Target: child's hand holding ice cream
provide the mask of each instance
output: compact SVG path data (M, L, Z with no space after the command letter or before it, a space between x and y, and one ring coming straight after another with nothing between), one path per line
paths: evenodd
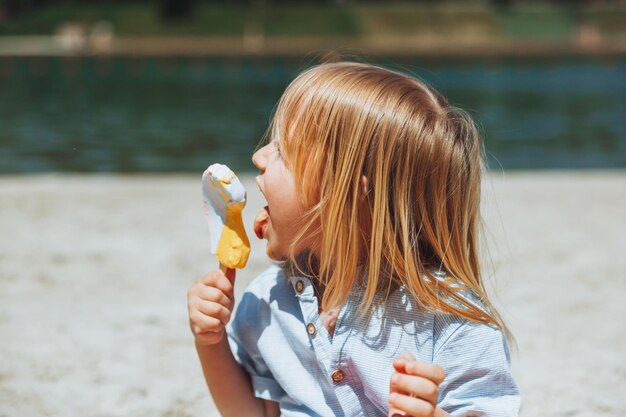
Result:
M234 270L229 270L231 276L226 275L221 271L210 272L195 282L188 292L188 305L190 326L197 345L212 345L217 343L225 336L225 326L229 322L234 305Z
M196 281L188 293L188 303L190 326L198 344L211 345L219 342L224 337L224 329L230 318L234 305L234 292L235 268L244 268L250 252L250 245L242 221L241 214L246 202L246 191L234 173L225 165L213 164L203 173L202 184L204 210L210 233L210 252L216 254L220 264L220 271L211 272Z

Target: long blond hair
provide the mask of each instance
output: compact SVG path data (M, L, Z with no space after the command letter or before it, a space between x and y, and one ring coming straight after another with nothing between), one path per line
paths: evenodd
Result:
M482 144L475 124L466 112L449 104L443 96L414 77L373 65L353 62L337 62L317 65L302 72L289 85L278 103L268 131L269 139L278 141L284 158L296 181L297 191L308 211L301 221L300 234L293 239L290 261L302 274L315 270L315 278L324 289L321 304L323 308L339 306L345 302L353 286L364 279L363 311L368 311L400 286L405 286L422 307L459 316L475 322L492 324L510 334L489 299L481 278L478 248L482 160ZM303 239L319 242L318 258L309 253L306 264L294 249ZM477 304L464 296L469 291L481 301ZM447 278L443 279L434 271L443 271Z

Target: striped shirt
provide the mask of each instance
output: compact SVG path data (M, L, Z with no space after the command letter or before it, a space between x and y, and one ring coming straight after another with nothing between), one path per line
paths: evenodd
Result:
M333 336L326 330L318 313L318 305L311 280L297 276L287 276L276 265L261 273L245 291L227 328L228 340L236 360L250 375L256 397L279 402L283 417L318 416L380 416L387 417L390 379L394 371L392 362L400 353L409 352L419 361L436 363L445 370L446 376L440 387L439 406L454 416L512 417L518 415L521 394L510 372L510 358L506 340L501 330L488 325L474 323L449 314L428 312L418 307L415 301L403 287L395 291L381 307L377 309L366 326L356 314L363 291L354 290L340 310Z

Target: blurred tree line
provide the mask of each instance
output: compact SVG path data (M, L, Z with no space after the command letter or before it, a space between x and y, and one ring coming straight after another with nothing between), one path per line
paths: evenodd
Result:
M178 19L188 17L193 14L194 8L197 4L208 3L223 5L259 6L268 5L318 5L322 6L329 5L379 3L393 3L393 1L385 0L262 0L230 0L226 2L222 0L144 0L133 3L153 4L158 8L162 17L166 19ZM42 6L76 4L112 5L119 4L129 4L128 0L83 0L79 1L57 0L0 0L0 21L4 18L9 18ZM497 9L506 9L518 4L549 4L566 7L577 7L597 5L619 5L625 2L618 0L488 0L488 4ZM459 3L469 3L459 1L443 0L403 0L402 3L424 4Z

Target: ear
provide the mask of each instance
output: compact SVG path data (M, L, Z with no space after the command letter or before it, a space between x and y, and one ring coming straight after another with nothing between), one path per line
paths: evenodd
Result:
M363 199L367 196L369 192L368 181L367 177L363 175L361 178L361 189L360 198Z

